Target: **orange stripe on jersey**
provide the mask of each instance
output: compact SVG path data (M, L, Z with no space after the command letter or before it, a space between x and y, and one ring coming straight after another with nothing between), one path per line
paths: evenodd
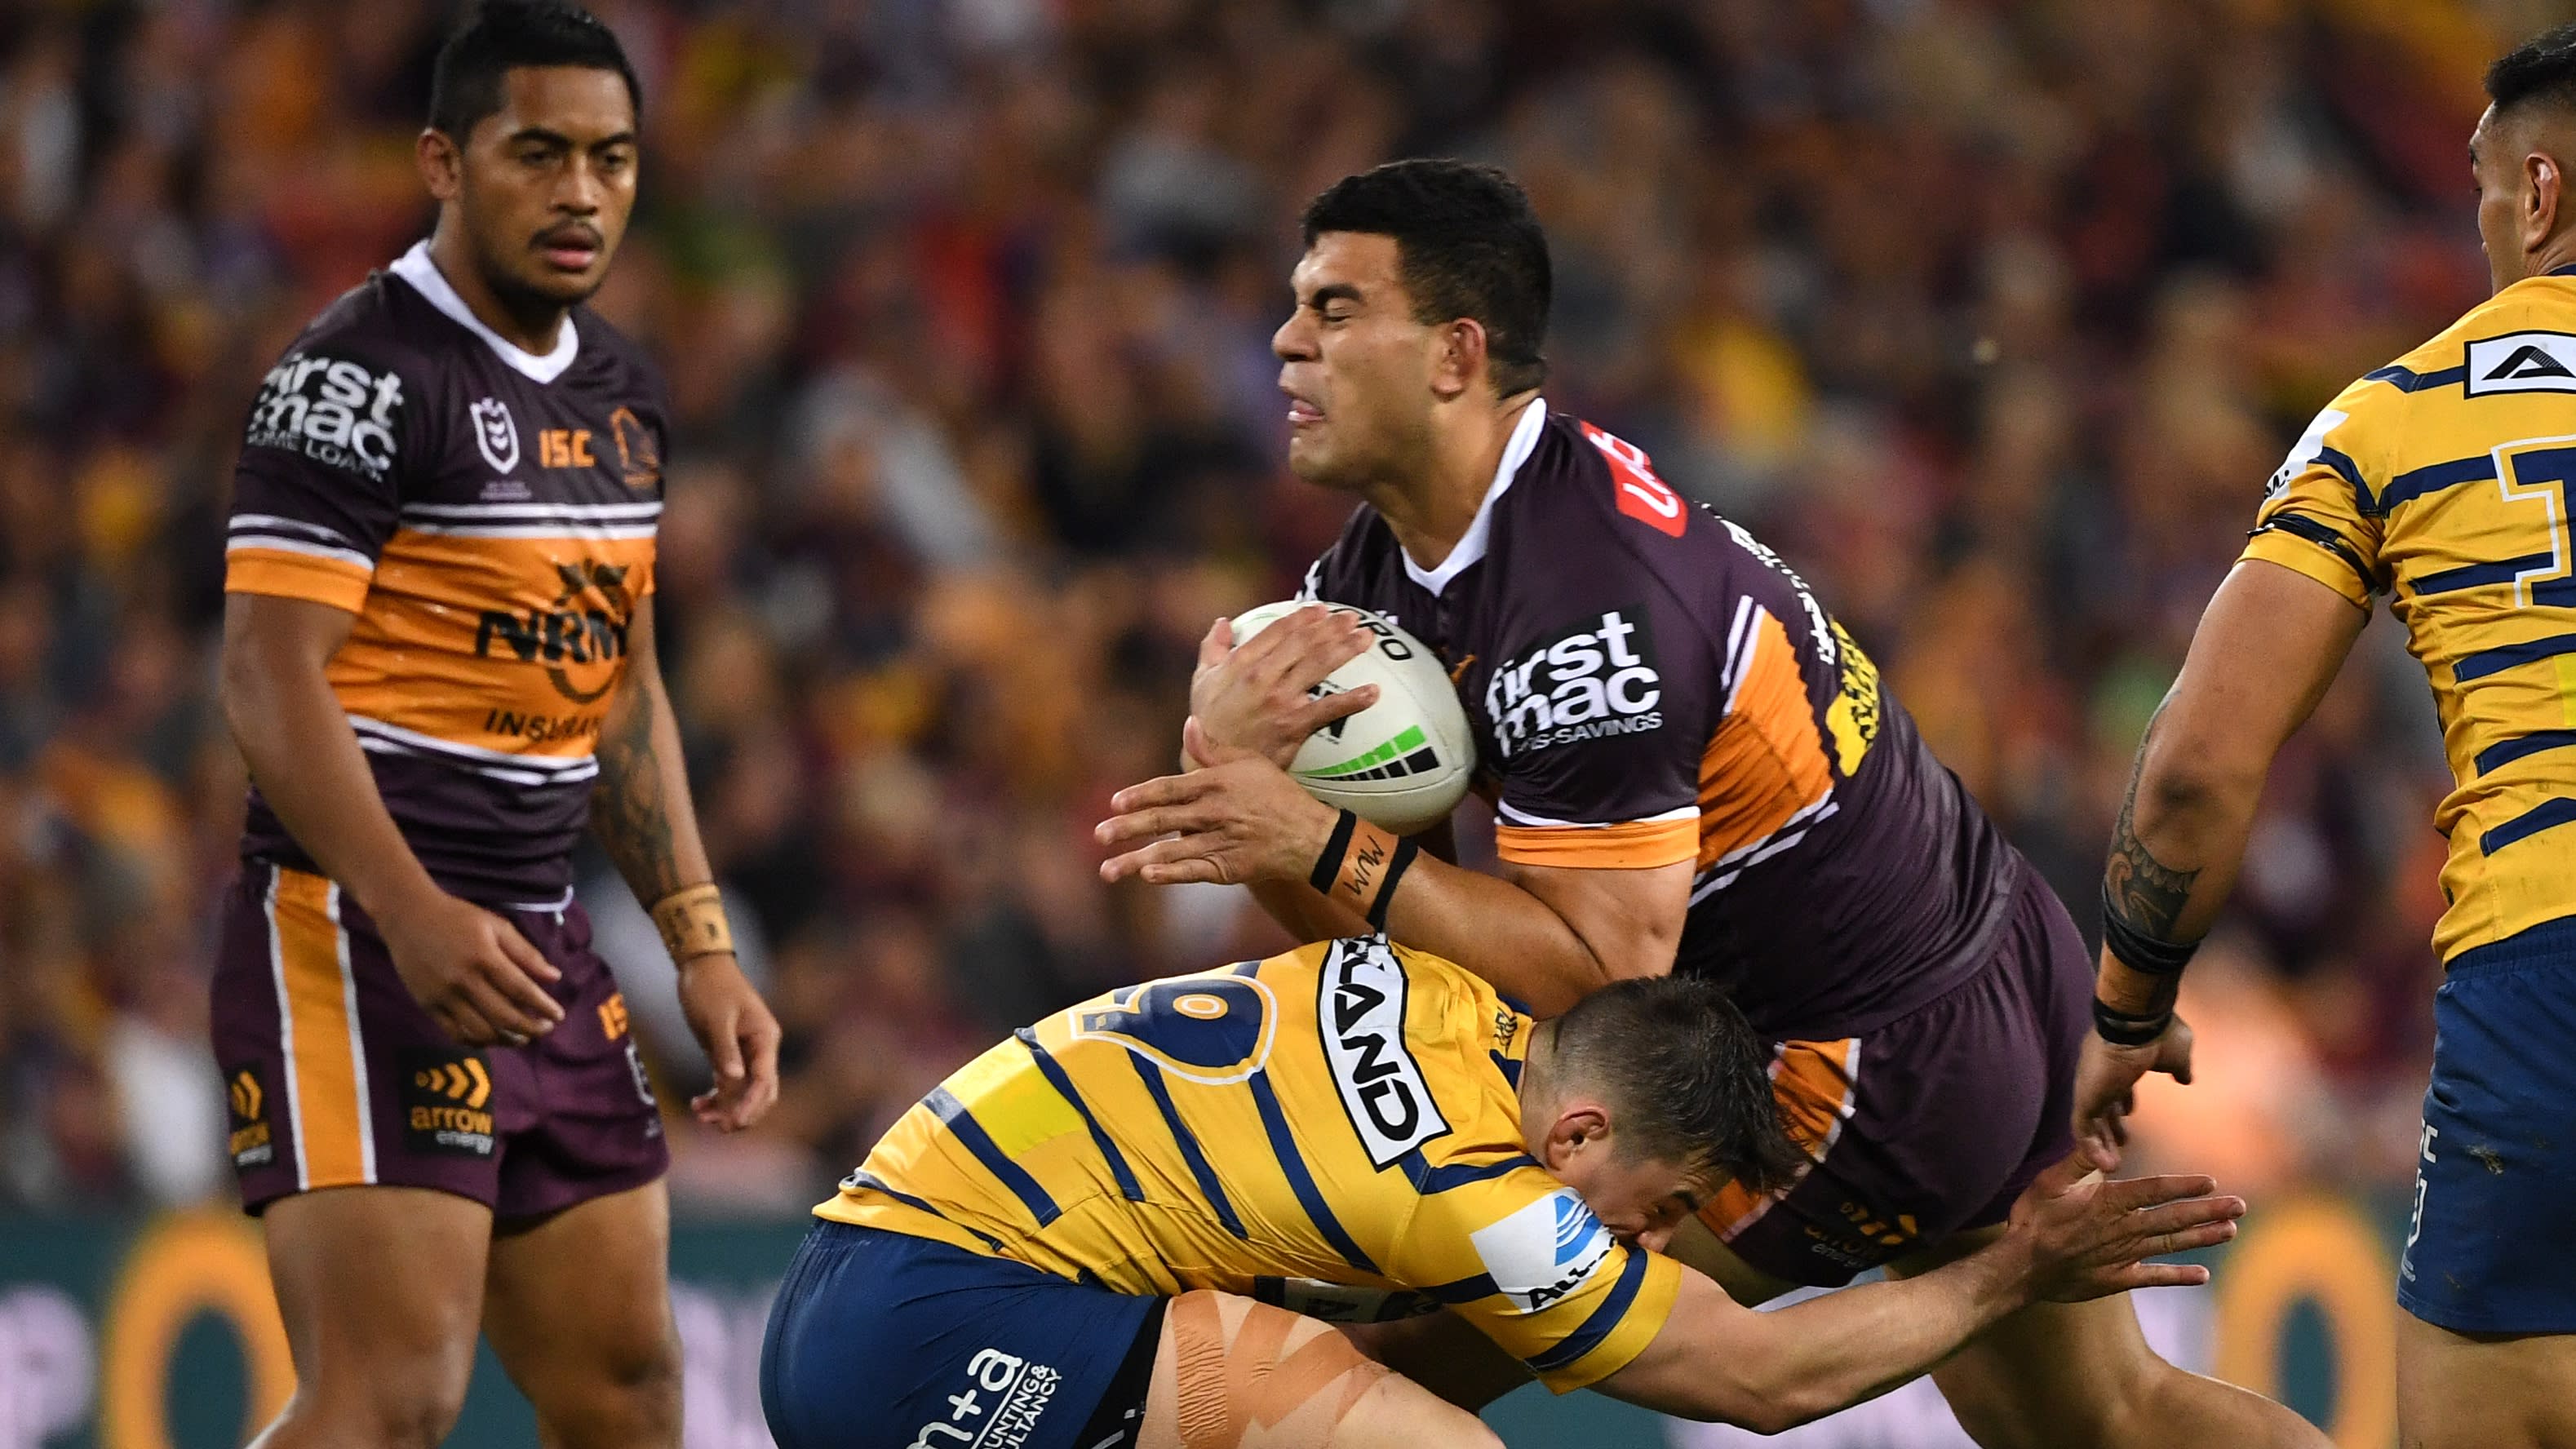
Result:
M422 735L476 749L539 758L588 757L626 663L629 629L653 570L653 538L451 536L398 528L383 550L367 606L328 670L330 682L345 711Z
M1773 1091L1786 1132L1813 1162L1823 1162L1855 1104L1860 1042L1858 1037L1828 1041L1791 1041L1780 1044L1771 1071ZM1730 1239L1760 1218L1787 1189L1760 1194L1732 1181L1719 1189L1699 1211L1703 1222L1722 1239Z
M353 984L343 960L345 935L338 918L338 891L325 877L281 868L275 874L270 903L273 961L284 1017L299 1187L313 1189L373 1182L372 1127L354 1011Z
M1694 819L1631 821L1612 825L1539 827L1498 823L1495 831L1498 856L1519 864L1579 868L1654 868L1691 860L1697 851L1699 826Z
M224 589L229 592L307 600L356 613L362 609L370 584L371 572L353 563L278 550L239 548L228 551Z
M1763 841L1825 797L1833 782L1823 741L1792 644L1782 623L1766 611L1759 611L1731 706L1703 752L1700 773L1699 864L1713 866L1730 853Z

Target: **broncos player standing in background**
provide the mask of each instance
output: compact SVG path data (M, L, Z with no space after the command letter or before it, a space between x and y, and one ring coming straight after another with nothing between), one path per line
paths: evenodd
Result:
M554 1446L678 1445L680 1353L667 1295L667 1150L624 1007L571 893L569 853L586 822L664 930L690 1023L718 1069L698 1116L727 1131L756 1120L774 1096L776 1024L738 970L690 805L675 726L656 664L651 599L664 441L660 383L637 349L580 305L603 281L636 194L638 83L612 33L562 0L493 0L440 51L418 165L440 207L434 234L318 316L264 380L239 460L228 544L222 699L255 787L214 981L214 1041L235 1109L232 1151L249 1211L264 1216L271 1273L298 1375L296 1391L263 1447L434 1445L460 1410L480 1325Z
M2210 601L2173 689L2147 731L2106 872L2096 1034L2087 1042L2077 1096L2077 1131L2113 1146L2134 1084L2151 1069L2189 1080L2190 1030L2173 1014L2181 970L2233 886L2272 759L2335 678L2378 593L2386 592L2434 691L2456 785L2435 816L2450 845L2434 947L2445 960L2411 1231L2400 1267L2397 1400L2406 1449L2576 1445L2576 1137L2576 797L2576 557L2569 510L2576 447L2576 26L2544 34L2496 62L2485 79L2492 102L2469 143L2493 296L2425 345L2349 386L2320 413L2271 483L2243 558Z
M1393 938L1460 963L1548 1015L1612 980L1677 971L1721 982L1775 1050L1774 1089L1809 1162L1786 1189L1717 1191L1670 1247L1749 1303L1878 1267L1918 1274L1994 1239L2019 1193L2072 1148L2067 1112L2086 1023L2089 954L2059 901L1925 745L1865 654L1780 558L1739 527L1681 499L1635 446L1548 407L1539 395L1550 284L1546 241L1520 188L1499 171L1448 161L1401 161L1336 183L1307 208L1293 313L1273 339L1290 408L1292 471L1366 501L1308 578L1308 596L1392 615L1451 667L1498 814L1498 873L1460 869L1335 815L1282 770L1316 724L1369 702L1305 694L1362 645L1359 632L1315 609L1287 618L1235 651L1221 619L1203 645L1186 745L1200 768L1121 791L1102 830L1111 879L1250 882L1267 909L1304 940L1382 925ZM2324 1446L2315 1428L2260 1396L2172 1367L2149 1350L2125 1297L2032 1306L1991 1327L1934 1373L1961 1422L1988 1446Z

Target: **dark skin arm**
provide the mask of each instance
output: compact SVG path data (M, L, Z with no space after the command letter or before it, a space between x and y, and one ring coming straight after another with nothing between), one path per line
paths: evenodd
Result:
M226 596L220 689L225 718L260 791L299 845L373 919L408 990L451 1037L468 1046L514 1044L549 1031L565 1014L545 989L561 976L506 918L440 890L405 842L380 797L364 753L326 677L326 666L355 625L353 613L305 600L236 593Z
M659 667L652 599L639 601L629 629L627 673L604 718L597 751L600 772L592 793L590 829L639 901L649 906L678 890L713 879L695 818L675 719ZM699 1120L730 1132L756 1123L777 1098L778 1023L744 977L731 951L694 955L678 964L680 997L686 1017L714 1066L717 1086L691 1103Z
M2368 616L2332 588L2284 567L2257 558L2238 563L2210 601L2176 683L2148 727L2119 818L2104 879L2114 907L2138 930L2167 941L2195 941L2208 931L2233 887L2271 762L2290 735L2309 717L2339 670ZM2086 1039L2076 1092L2076 1131L2106 1153L2117 1153L2134 1084L2151 1069L2190 1080L2191 1029L2178 1018L2159 1040L2139 1047L2115 1046L2094 1033ZM2136 971L2104 950L2096 992L2112 1008L2137 1015L2157 1015L2173 1007L2180 978Z
M1298 786L1284 768L1313 729L1374 702L1367 690L1309 700L1307 690L1369 645L1366 631L1319 608L1283 619L1236 649L1224 619L1203 639L1184 746L1191 773L1146 782L1113 796L1114 815L1095 834L1113 853L1102 874L1111 881L1134 877L1156 884L1209 881L1248 884L1266 910L1304 940L1366 933L1358 912L1323 897L1306 882L1331 834L1337 815ZM1472 969L1541 1015L1554 1015L1609 981L1669 972L1681 936L1692 870L1690 861L1646 869L1565 868L1503 863L1498 875L1462 868L1428 853L1409 869L1387 915L1388 934Z

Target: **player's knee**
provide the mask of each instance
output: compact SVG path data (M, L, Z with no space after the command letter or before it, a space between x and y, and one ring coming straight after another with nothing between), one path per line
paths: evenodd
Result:
M417 1375L389 1369L378 1380L352 1385L310 1384L300 1387L276 1429L259 1442L281 1449L307 1444L349 1446L353 1449L437 1449L460 1416L465 1395L464 1376L444 1374L425 1364Z
M576 1449L592 1446L677 1446L681 1421L682 1355L675 1333L602 1344L581 1371L568 1377L539 1409L558 1441Z

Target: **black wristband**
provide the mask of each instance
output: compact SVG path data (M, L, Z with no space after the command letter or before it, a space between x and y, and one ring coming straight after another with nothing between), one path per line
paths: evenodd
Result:
M1339 812L1335 828L1310 875L1310 885L1317 891L1329 894L1334 885L1349 847L1358 819L1354 812L1344 809Z
M2096 998L2092 1005L2096 1033L2112 1045L2131 1047L2148 1045L2159 1039L2174 1020L2174 1012L2169 1009L2159 1013L2140 1015L2118 1010Z
M1412 840L1400 840L1373 901L1366 913L1366 919L1373 930L1382 935L1392 898L1404 874L1419 853L1419 848Z
M2189 942L2171 942L2149 935L2130 924L2117 907L2107 880L2102 887L2101 910L2105 946L2115 958L2136 971L2156 976L2173 976L2181 973L2201 943L2197 940Z

